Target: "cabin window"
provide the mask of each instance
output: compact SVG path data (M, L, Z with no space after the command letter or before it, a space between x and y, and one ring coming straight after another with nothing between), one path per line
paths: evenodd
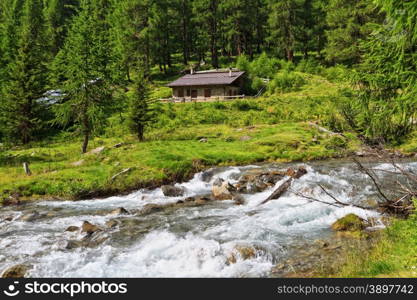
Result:
M184 96L184 89L179 89L178 92L178 96L179 98L183 98Z
M197 98L198 96L198 91L196 90L192 90L191 93L191 98Z
M205 89L204 92L204 97L206 98L210 98L211 96L211 89Z

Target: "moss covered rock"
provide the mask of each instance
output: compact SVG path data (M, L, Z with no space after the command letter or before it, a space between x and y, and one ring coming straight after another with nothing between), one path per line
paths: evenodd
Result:
M341 231L343 232L348 231L353 232L357 231L361 231L367 227L367 221L361 218L354 214L350 214L338 220L332 225L332 229L335 231Z

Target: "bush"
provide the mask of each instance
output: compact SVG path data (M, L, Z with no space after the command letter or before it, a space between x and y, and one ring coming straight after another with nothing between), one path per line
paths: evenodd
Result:
M340 65L336 65L336 66L321 70L321 75L331 82L343 82L348 80L349 78L349 70L344 66Z
M322 67L319 62L315 59L311 57L307 59L302 59L299 63L295 69L299 72L307 73L312 74L320 74L322 70Z
M278 73L270 83L268 87L269 93L271 94L283 92L288 92L297 90L305 84L306 84L306 80L300 75L296 73L292 72L284 72L282 73Z
M334 135L329 139L325 141L324 145L326 149L331 150L335 150L346 149L347 147L347 143L346 139L341 136L337 135Z
M236 100L238 101L234 101L232 105L233 108L238 110L241 111L257 110L261 110L256 103L252 101L242 100Z

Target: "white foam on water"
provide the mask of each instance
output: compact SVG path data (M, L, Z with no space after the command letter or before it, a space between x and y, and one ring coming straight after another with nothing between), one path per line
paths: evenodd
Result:
M64 233L65 229L70 225L80 226L84 220L102 226L113 216L94 213L100 210L112 210L119 207L130 209L138 209L149 203L157 203L161 204L175 202L182 198L173 198L165 197L160 189L138 191L127 196L111 197L106 199L71 202L45 202L35 205L40 209L61 209L56 217L32 222L15 221L7 224L0 224L0 269L13 264L27 262L33 265L30 275L36 277L258 277L267 276L275 262L274 257L283 251L291 240L301 238L312 241L325 233L329 233L331 224L347 214L354 213L363 218L378 217L376 211L364 210L353 206L337 207L309 200L290 192L285 194L278 200L259 205L263 201L281 184L288 178L284 178L281 182L266 191L253 195L244 195L247 204L240 206L229 205L225 201L221 207L211 206L174 212L172 216L159 219L160 224L155 224L155 229L144 235L132 237L129 244L121 246L110 239L97 248L92 249L88 248L69 250L64 249L67 240L81 238L77 233ZM332 204L334 200L318 187L318 183L327 187L334 197L347 204L360 203L375 194L372 187L357 172L353 167L344 166L324 174L307 165L308 174L293 183L291 190ZM176 185L185 188L187 194L183 197L209 194L214 180L221 178L236 182L236 175L253 166L244 168L227 168L213 176L209 182L202 181L202 174L197 174L188 182ZM237 245L262 248L266 250L246 260L237 255L236 263L228 264L227 261ZM187 222L193 225L192 232L180 232L171 230L176 223Z

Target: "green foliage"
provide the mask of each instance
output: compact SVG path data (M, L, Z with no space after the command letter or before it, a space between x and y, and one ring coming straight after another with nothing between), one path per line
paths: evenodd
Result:
M90 137L95 132L99 131L103 126L106 120L106 111L111 105L112 94L111 90L112 76L111 66L113 58L110 49L107 13L110 3L106 0L97 0L93 1L83 0L80 4L80 13L75 18L64 47L59 54L55 62L56 84L60 85L66 99L53 107L56 114L56 123L66 126L72 125L84 136L82 151L86 153Z
M152 108L152 102L149 98L148 83L143 75L137 77L135 84L135 88L134 92L130 97L129 101L128 122L129 127L132 133L136 135L140 141L144 141L144 134L146 129L149 125L155 118L153 109Z
M294 91L295 91L302 87L306 82L306 80L299 74L295 72L289 72L283 71L285 72L279 73L274 77L274 79L269 83L268 88L268 90L270 94L287 92Z
M27 0L24 5L20 22L21 24L17 31L15 39L16 53L13 57L9 57L9 62L6 67L7 74L1 87L1 94L2 100L0 104L0 124L2 133L11 140L17 140L25 144L33 140L43 126L42 119L42 110L45 110L38 101L43 95L46 90L47 80L46 69L47 57L47 53L44 45L46 44L44 21L42 12L43 6L41 0Z
M325 48L326 59L330 62L349 65L353 65L360 62L363 52L360 47L360 43L368 38L373 31L372 24L377 22L382 23L383 17L380 13L378 8L372 1L362 0L330 0L327 6L327 22L328 26L327 35L328 42Z
M416 97L417 93L416 58L413 51L414 47L413 41L417 35L413 30L403 30L410 24L415 24L417 20L417 3L413 1L406 4L395 4L391 1L386 2L381 1L389 18L388 24L375 27L373 37L368 41L361 44L365 53L363 61L358 70L352 75L352 80L359 88L352 99L342 102L341 110L350 126L360 135L364 136L369 143L399 142L413 130L416 117L417 107Z

